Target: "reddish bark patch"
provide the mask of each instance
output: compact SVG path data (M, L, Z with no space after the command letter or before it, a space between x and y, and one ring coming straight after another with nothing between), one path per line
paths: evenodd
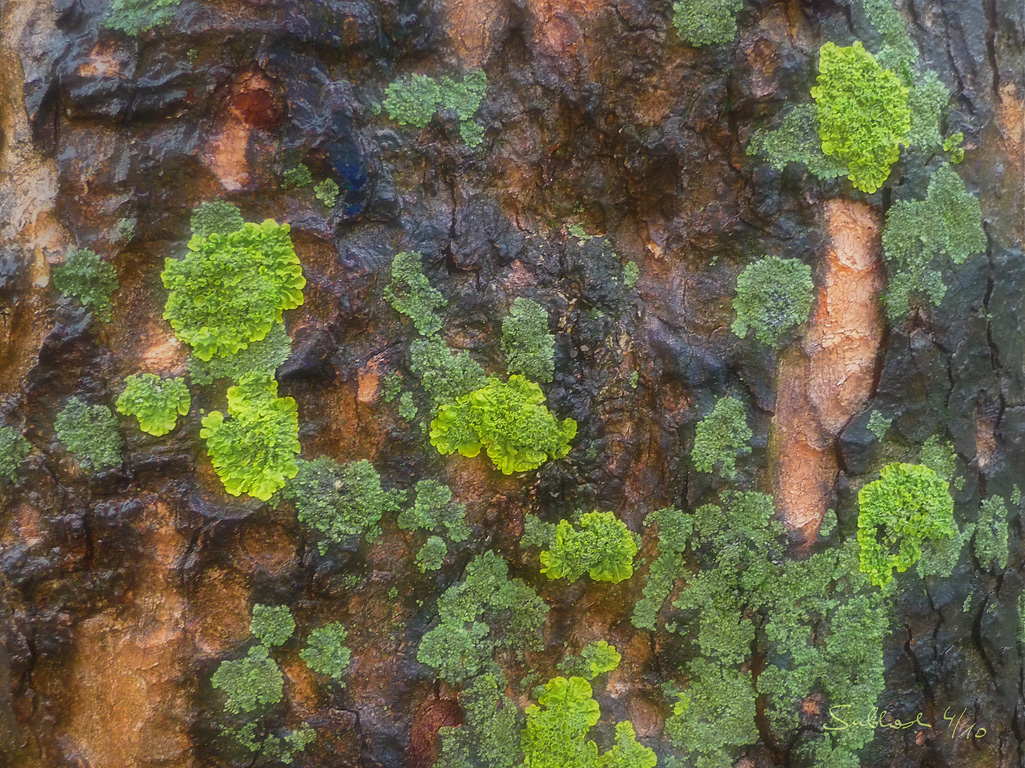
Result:
M461 710L457 702L447 699L431 699L423 702L415 712L410 737L409 760L410 768L427 768L435 763L438 755L437 735L440 728L448 726L459 726L462 722Z

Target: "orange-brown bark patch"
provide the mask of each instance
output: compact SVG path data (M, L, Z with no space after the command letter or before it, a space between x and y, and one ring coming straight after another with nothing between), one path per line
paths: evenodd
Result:
M507 3L497 0L446 0L443 7L444 20L452 48L465 67L472 68L480 67L488 58L494 47L497 35L507 21Z
M788 529L800 533L806 543L814 538L829 502L838 467L833 442L850 418L864 407L872 393L876 362L884 326L878 298L884 280L879 255L879 217L865 204L840 200L829 203L826 213L830 241L815 310L803 343L784 354L779 367L776 411L772 429L771 448L774 457L777 501Z

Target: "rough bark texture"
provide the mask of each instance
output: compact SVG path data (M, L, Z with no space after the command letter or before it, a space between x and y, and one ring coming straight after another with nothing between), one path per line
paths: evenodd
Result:
M936 433L950 437L966 484L954 494L960 514L1025 482L1025 72L1021 0L907 0L898 4L925 61L955 93L951 123L965 127L967 158L958 171L981 200L989 251L948 272L945 302L892 327L878 306L885 279L878 235L891 192L856 197L845 180L817 184L795 166L780 174L744 152L748 137L789 102L806 101L821 43L862 37L865 26L845 3L756 0L745 3L734 45L690 48L674 33L669 0L237 0L182 2L171 24L131 38L101 28L106 0L0 0L0 391L3 414L34 446L20 484L0 499L0 762L14 768L230 765L214 731L213 669L245 645L253 603L287 603L303 628L343 620L354 656L344 689L320 686L292 649L284 657L289 727L307 720L320 734L298 766L432 766L437 728L461 722L458 694L416 661L417 643L436 617L435 596L457 580L471 555L493 548L550 603L545 651L509 668L548 680L568 649L602 638L619 647L624 661L597 695L606 716L633 722L640 740L660 750L666 710L652 691L680 674L672 640L633 627L629 617L644 582L547 581L518 541L526 512L554 521L577 509L613 509L636 532L651 509L706 503L726 484L694 470L688 458L697 421L727 392L743 397L756 438L745 466L757 488L775 495L798 557L831 507L849 534L857 524L857 489L878 475L881 449L866 427L872 409L892 414L899 439L910 446ZM376 544L322 557L288 504L278 508L226 496L199 439L199 411L223 408L223 387L197 391L185 426L155 439L124 418L125 463L97 477L82 472L54 438L55 413L75 393L112 406L125 376L142 371L184 376L187 353L164 320L163 259L183 253L194 206L221 197L239 205L248 221L287 220L308 282L303 306L286 314L294 352L278 374L281 392L298 400L304 456L371 460L390 486L435 476L467 507L474 538L432 576L413 564L419 542L388 519ZM580 424L572 453L533 472L505 478L486 459L438 456L416 422L408 425L381 396L384 376L408 368L409 329L381 297L392 255L419 249L431 281L447 297L445 340L501 372L500 324L516 296L534 295L548 307L556 334L555 381L545 389L551 410ZM1000 575L976 569L967 550L952 578L902 592L887 647L886 705L941 718L944 708L965 708L989 733L980 741L882 732L863 758L868 766L1025 766L1025 671L1017 605L1025 580L1022 516L1012 508L1010 564ZM814 266L818 301L803 336L781 354L729 332L735 277L755 256L797 257ZM398 127L377 109L388 83L406 72L449 73L484 67L489 91L477 118L488 132L480 151L464 146L456 123L435 119L424 131ZM121 279L111 323L102 324L49 286L51 270L76 246L106 254ZM279 189L279 173L299 160L342 184L346 200L329 215L308 196ZM565 232L574 222L606 236L621 260ZM786 754L753 748L741 766L789 765ZM618 277L627 259L641 267L637 289L627 292ZM921 197L928 178L909 171L903 183ZM125 218L139 219L131 240L117 234ZM655 551L649 530L641 553Z

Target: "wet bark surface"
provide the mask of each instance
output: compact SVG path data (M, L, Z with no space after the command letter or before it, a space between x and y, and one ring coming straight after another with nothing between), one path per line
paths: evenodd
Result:
M652 691L680 674L674 643L630 624L642 577L619 583L548 581L518 542L527 513L555 522L577 509L612 509L655 550L642 520L651 509L707 503L728 484L694 470L689 460L696 424L725 393L742 399L755 434L744 468L751 488L773 494L800 557L828 508L837 509L842 530L856 530L858 488L876 478L883 457L866 424L873 409L893 416L894 441L911 446L937 433L952 440L965 484L954 493L959 516L971 520L980 499L1025 485L1025 109L1025 24L1018 0L912 0L898 4L926 63L955 94L948 124L964 130L967 155L958 171L982 204L988 251L949 271L943 305L914 312L900 327L884 322L878 300L885 283L878 231L894 191L855 195L846 181L816 182L795 165L780 173L744 153L749 136L789 103L806 101L822 42L863 37L865 24L844 3L753 1L742 10L735 44L697 49L679 41L669 3L646 0L265 0L181 3L171 24L131 38L99 26L108 5L100 0L6 0L0 8L0 392L3 418L33 444L20 484L0 497L0 762L13 768L230 765L217 740L212 672L247 643L252 604L289 604L299 627L345 622L354 658L343 689L321 686L292 649L283 652L288 725L309 722L320 734L297 766L432 766L438 727L460 723L459 695L416 661L417 645L436 617L435 600L474 555L493 548L549 602L544 650L508 667L547 680L566 653L599 638L616 644L624 661L597 695L606 717L633 722L640 741L661 751L666 711ZM239 206L247 221L287 221L308 282L303 306L285 314L294 350L278 374L280 393L298 401L303 456L370 460L392 488L436 477L465 505L474 536L435 573L420 574L413 560L420 542L388 518L376 543L322 556L293 510L226 495L199 438L200 412L223 408L223 388L193 389L193 412L168 437L152 438L124 418L124 464L98 476L83 472L54 437L54 416L72 394L111 406L130 373L186 374L187 351L164 320L163 260L184 253L192 208L221 197ZM886 648L886 706L941 720L945 708L966 712L988 731L983 740L882 732L862 756L867 766L1025 766L1025 664L1017 602L1025 584L1025 533L1020 509L1011 509L1010 564L1001 574L979 570L967 550L952 577L902 591ZM547 307L556 337L555 380L545 388L551 411L579 422L570 456L529 473L504 477L485 458L441 457L426 441L424 411L409 425L382 396L385 376L408 372L411 329L382 298L392 255L421 251L427 276L446 298L444 337L493 372L502 372L501 321L517 296L531 296ZM762 254L799 258L814 267L817 301L803 337L780 354L730 332L736 276ZM379 110L387 84L406 73L456 74L484 68L489 86L477 118L487 132L479 150L464 145L456 122L437 118L424 130L398 126ZM119 272L113 317L105 325L52 289L50 271L75 247L103 253ZM343 186L344 201L328 213L308 193L280 189L280 173L300 161ZM903 191L924 196L928 176L897 164ZM787 765L786 759L754 746L740 766ZM620 277L627 260L639 265L640 281L629 290ZM582 239L566 231L571 223L606 238ZM133 238L118 234L122 219L138 219Z

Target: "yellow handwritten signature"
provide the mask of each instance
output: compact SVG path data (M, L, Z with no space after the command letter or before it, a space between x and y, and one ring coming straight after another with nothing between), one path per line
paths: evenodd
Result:
M830 707L829 714L832 722L838 725L823 725L825 731L843 731L854 727L881 728L904 730L917 726L921 729L933 729L934 725L922 721L923 713L919 712L914 720L902 721L898 718L886 719L888 714L886 710L873 709L872 715L863 719L846 720L838 714L838 710L850 709L853 705L841 704ZM977 727L974 720L962 726L962 721L967 711L966 707L954 720L949 707L944 712L943 719L948 722L947 733L952 739L961 738L983 738L988 731L985 727Z

